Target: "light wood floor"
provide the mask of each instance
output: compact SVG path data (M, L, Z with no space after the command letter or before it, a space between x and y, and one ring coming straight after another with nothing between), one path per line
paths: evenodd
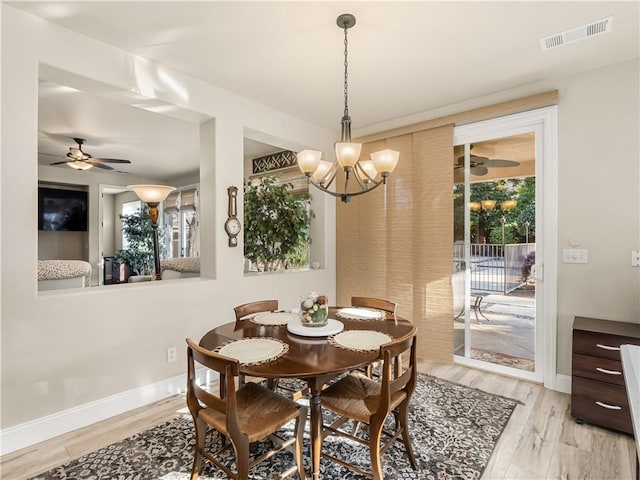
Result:
M589 425L577 425L570 415L570 396L545 389L539 385L455 365L446 365L422 361L420 370L441 378L522 401L515 410L500 439L482 479L571 479L618 480L635 478L635 447L633 438ZM26 479L95 450L149 428L185 411L185 405L183 396L175 396L148 407L138 409L16 452L3 456L0 460L0 477L5 480Z

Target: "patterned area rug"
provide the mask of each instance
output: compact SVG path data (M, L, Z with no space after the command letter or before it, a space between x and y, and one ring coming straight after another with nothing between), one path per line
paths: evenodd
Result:
M420 468L414 472L409 463L402 444L398 442L386 452L382 459L385 479L396 480L477 479L481 477L497 442L517 402L512 400L441 380L425 374L419 374L418 383L411 402L410 424L415 455ZM179 480L188 479L192 464L194 440L193 424L190 416L183 416L99 450L33 478L40 480L58 479ZM335 437L328 437L322 448L340 458L349 458L350 463L365 467L369 466L368 453L366 447ZM293 456L285 450L250 471L250 479L266 480L293 464ZM323 459L321 463L321 475L323 479L361 480L365 477ZM205 462L201 480L227 479L222 472ZM310 457L309 442L305 440L305 463L308 471ZM209 436L211 442L219 442L219 436L215 433ZM283 435L291 435L291 425L284 428ZM257 444L255 452L260 452L261 445ZM228 460L233 463L232 454Z

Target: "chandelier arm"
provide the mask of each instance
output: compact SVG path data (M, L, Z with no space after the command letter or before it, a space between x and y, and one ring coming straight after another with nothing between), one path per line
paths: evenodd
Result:
M326 181L321 182L320 184L325 186L327 188L331 186L336 177L336 172L334 172L332 176Z
M345 169L345 176L344 191L345 193L348 192L349 175L350 171L347 169Z
M309 177L308 182L313 185L313 186L326 193L335 197L340 197L344 194L338 192L334 192L330 190L325 186L317 182Z
M361 176L357 170L358 169L354 170L354 176L361 190L367 190L368 188L368 182L366 181L363 182Z
M330 195L341 199L345 203L349 201L350 197L357 196L367 193L377 188L382 185L386 185L386 177L383 177L381 180L372 182L373 186L366 189L354 192L335 192L328 189L327 186L320 184L314 180L310 177L308 177L308 182L320 190Z

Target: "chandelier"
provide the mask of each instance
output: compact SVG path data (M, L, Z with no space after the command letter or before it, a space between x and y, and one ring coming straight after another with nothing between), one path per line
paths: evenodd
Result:
M351 142L351 120L348 109L348 29L354 26L356 22L355 16L351 14L343 14L337 17L337 25L344 30L344 111L341 121L341 140L335 144L336 162L322 160L322 151L306 150L297 153L297 159L299 168L306 176L309 182L319 189L333 196L338 197L345 203L350 201L351 197L369 192L386 183L387 178L394 170L398 162L399 152L387 149L373 153L370 160L359 160L362 144ZM340 192L329 189L335 179L339 167L343 169L345 175L344 190ZM355 180L359 189L349 190L349 182L352 176Z

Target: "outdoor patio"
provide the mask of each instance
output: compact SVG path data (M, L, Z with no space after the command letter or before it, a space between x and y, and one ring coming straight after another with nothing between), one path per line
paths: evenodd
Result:
M515 290L509 294L492 293L484 295L478 309L470 308L471 348L471 357L477 359L530 371L534 370L535 340L535 287L528 287ZM454 322L454 329L461 332L455 337L460 339L464 331L464 314ZM462 354L460 342L456 353Z

